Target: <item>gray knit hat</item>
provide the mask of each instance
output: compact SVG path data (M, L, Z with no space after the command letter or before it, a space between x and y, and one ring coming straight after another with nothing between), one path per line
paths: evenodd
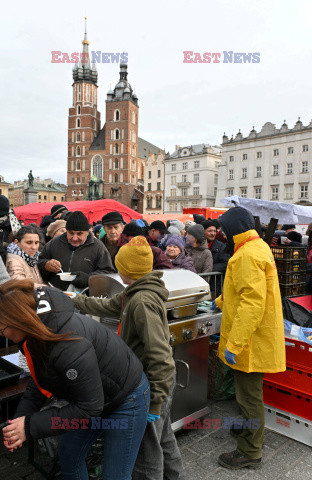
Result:
M197 224L188 228L187 233L191 235L196 238L197 241L201 243L204 239L204 232L205 232L204 228L201 224Z
M171 220L170 221L170 225L169 225L170 227L174 227L178 229L180 233L185 227L185 226L182 222L177 219L173 219Z

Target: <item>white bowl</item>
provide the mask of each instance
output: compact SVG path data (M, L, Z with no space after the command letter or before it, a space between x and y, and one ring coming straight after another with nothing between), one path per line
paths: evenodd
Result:
M70 273L64 272L63 273L59 273L56 275L60 275L59 276L62 281L69 281L69 282L73 281L76 277L76 275L73 275L69 272Z

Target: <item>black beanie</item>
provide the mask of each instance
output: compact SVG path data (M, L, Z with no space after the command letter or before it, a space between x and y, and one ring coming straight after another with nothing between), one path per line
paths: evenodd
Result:
M145 236L144 228L140 227L134 223L130 223L126 225L125 226L122 233L127 236L133 236L131 237L140 236Z
M3 195L0 195L0 215L1 217L7 215L8 215L10 206L9 201L7 197Z
M216 226L212 220L207 220L203 222L202 225L203 226L205 230L210 227L216 227Z
M67 209L64 205L58 204L56 205L54 205L51 209L51 215L53 218L58 214L62 212L67 211Z
M74 211L76 212L72 212L70 216L68 217L66 225L66 230L77 231L88 231L90 227L90 225L86 216L80 211Z

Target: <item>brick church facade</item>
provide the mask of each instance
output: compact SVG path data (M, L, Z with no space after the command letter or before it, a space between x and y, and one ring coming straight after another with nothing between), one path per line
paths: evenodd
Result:
M97 81L99 77L94 63L91 67L88 49L89 43L86 32L83 41L83 58L85 62L80 61L73 69L73 106L69 108L68 129L68 156L67 201L90 199L114 199L140 212L143 211L143 158L139 156L143 145L147 157L150 152L156 153L159 149L138 137L138 128L139 112L138 99L128 81L127 64L120 64L119 80L114 89L107 92L106 107L106 120L104 125L101 129L101 116L98 110L97 92L98 88Z

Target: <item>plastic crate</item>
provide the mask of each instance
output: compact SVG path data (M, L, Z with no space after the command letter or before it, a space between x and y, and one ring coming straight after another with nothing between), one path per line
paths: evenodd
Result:
M284 284L280 283L280 288L281 296L284 297L300 296L305 293L306 283L305 281L304 283Z
M296 271L285 273L287 272L278 272L278 274L279 282L284 285L291 284L301 283L305 283L306 279L306 271L304 268L304 271Z
M307 248L305 246L299 247L280 246L278 247L271 247L271 250L275 259L283 259L287 260L294 259L306 259L307 252Z
M287 437L303 443L307 445L312 446L312 422L302 417L291 414L282 410L272 407L269 405L265 405L265 427Z
M264 377L264 381L269 381L274 383L282 388L291 388L300 393L308 394L312 394L312 365L308 368L299 367L295 365L290 365L287 361L286 371L277 373L266 373Z
M306 271L306 259L299 259L301 260L293 259L289 260L279 259L275 259L275 261L276 267L278 272L293 272Z
M289 387L282 387L268 380L264 380L263 385L263 398L265 403L281 410L300 416L309 420L312 420L312 391L310 394L299 392Z
M300 369L306 370L312 372L312 346L304 342L294 339L286 338L286 363L290 365L296 366Z

